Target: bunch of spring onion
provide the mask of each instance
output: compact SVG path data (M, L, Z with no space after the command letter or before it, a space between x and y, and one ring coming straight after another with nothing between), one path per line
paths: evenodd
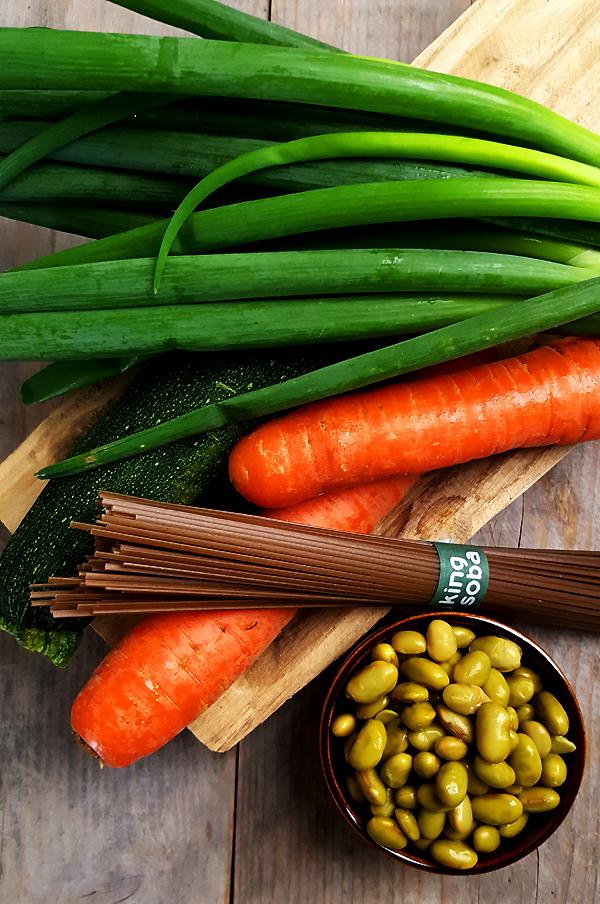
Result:
M210 38L162 38L40 30L0 29L0 53L7 62L0 75L0 214L94 239L0 276L0 356L6 360L37 359L55 362L23 386L23 399L35 402L119 372L150 355L174 348L206 351L369 339L383 346L288 382L233 398L44 472L44 476L71 473L232 422L254 418L372 383L535 332L559 329L575 334L600 335L600 137L541 106L505 90L396 63L355 57L208 0L189 0L182 6L160 0L133 0L122 5Z

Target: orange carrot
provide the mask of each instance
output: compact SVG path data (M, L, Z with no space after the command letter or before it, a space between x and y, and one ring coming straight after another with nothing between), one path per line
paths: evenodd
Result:
M266 509L261 514L270 518L324 528L362 534L369 534L380 519L402 500L408 491L418 479L418 475L400 475L318 496L288 507L279 509Z
M314 403L262 426L236 444L230 456L230 476L237 489L250 501L264 507L288 506L318 494L399 473L420 473L517 448L571 443L600 438L600 339L566 339L521 355L461 370Z
M121 640L102 662L74 702L71 719L73 729L108 766L124 767L154 752L170 740L220 696L270 644L292 617L296 609L164 614L147 617ZM396 477L341 493L322 496L286 511L269 511L264 514L278 519L367 534L380 518L402 499L416 477Z
M273 640L295 613L294 609L276 610L257 610L180 613L149 616L129 632L105 658L77 697L72 707L71 722L73 729L107 765L122 767L154 752L170 740L215 700L257 657Z

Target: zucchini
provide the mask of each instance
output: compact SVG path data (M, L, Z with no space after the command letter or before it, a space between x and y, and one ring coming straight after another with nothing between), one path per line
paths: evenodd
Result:
M229 451L238 438L249 429L249 425L231 425L199 437L194 437L85 474L53 481L44 489L0 556L0 628L8 632L25 648L48 657L55 665L65 667L77 646L81 629L55 622L47 609L32 609L29 605L29 584L46 581L50 575L70 576L74 574L94 545L87 533L69 528L71 520L90 522L97 516L97 500L100 489L182 504L212 496L220 507L229 490L226 466ZM210 402L217 402L242 392L276 383L318 367L326 358L301 351L268 355L204 355L171 353L151 362L76 447L78 452L149 427Z

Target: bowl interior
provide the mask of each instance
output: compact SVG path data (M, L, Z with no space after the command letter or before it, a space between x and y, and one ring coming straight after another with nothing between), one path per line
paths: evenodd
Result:
M459 872L444 867L410 846L398 852L383 848L374 843L366 831L366 823L370 815L366 804L357 804L347 794L344 778L349 769L343 755L344 740L331 736L331 723L336 716L348 710L348 704L343 692L349 678L370 660L370 651L375 644L389 639L394 632L408 628L423 631L432 618L442 618L454 624L470 627L477 635L494 634L512 639L523 648L522 664L540 673L545 689L555 694L566 710L570 724L568 736L578 746L575 752L565 755L568 772L566 782L559 788L560 804L555 810L541 814L531 814L525 829L513 839L503 839L500 847L492 854L479 854L478 864L464 875L475 875L504 867L527 855L546 840L557 829L571 807L580 786L585 763L585 730L581 711L573 690L567 679L547 653L531 640L512 628L485 616L444 611L417 615L385 625L368 635L347 655L335 676L326 698L320 724L320 744L321 762L326 782L339 811L352 828L369 844L400 862L433 872L455 874Z

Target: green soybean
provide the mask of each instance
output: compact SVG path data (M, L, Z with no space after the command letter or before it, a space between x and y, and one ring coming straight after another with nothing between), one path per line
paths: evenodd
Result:
M407 838L394 820L388 817L374 816L368 822L366 827L369 835L375 842L383 847L393 850L401 850L407 845Z
M535 696L533 703L536 713L539 719L546 727L551 735L565 735L569 729L569 718L563 706L553 694L547 691L542 691Z
M470 644L470 650L477 650L485 652L489 657L491 662L491 666L502 672L509 672L520 666L522 653L521 648L514 642L506 638L491 635L477 638Z
M472 804L474 817L481 823L498 826L513 822L521 816L524 806L521 800L515 796L504 793L489 793L472 799Z
M470 847L462 841L446 840L438 840L433 841L430 849L431 853L435 860L444 866L454 869L463 870L471 869L477 864L478 860L477 853Z
M529 788L525 788L518 798L522 805L524 810L529 813L535 813L546 812L556 808L560 802L559 794L555 790L541 786L534 786Z
M378 764L382 758L387 739L387 734L384 724L374 719L369 719L361 728L348 752L348 761L353 768L360 771L372 768Z
M349 696L356 702L361 704L372 703L383 695L389 693L396 684L399 672L393 664L381 661L376 661L370 663L349 681L346 689Z
M515 750L510 754L509 762L514 771L517 782L525 788L533 786L539 781L542 769L542 761L537 747L533 740L529 735L522 733L518 733L518 744Z
M462 801L467 793L468 781L468 775L465 766L459 762L447 762L442 765L436 775L435 784L436 794L444 806L451 808L458 806Z
M560 755L551 753L543 758L542 763L541 780L542 784L550 788L558 787L564 783L567 777L567 770L565 762Z

